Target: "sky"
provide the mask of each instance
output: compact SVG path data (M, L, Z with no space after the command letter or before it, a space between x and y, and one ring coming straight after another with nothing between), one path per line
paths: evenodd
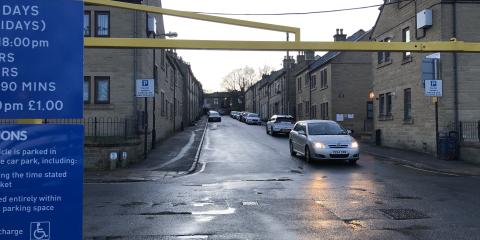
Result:
M383 3L383 0L297 0L293 1L281 0L162 0L163 8L187 11L218 13L278 13L319 11L369 6ZM178 54L187 62L191 64L192 70L207 92L222 91L221 81L227 74L236 69L248 66L258 69L266 65L271 66L275 69L280 69L286 52L248 51L223 51L201 50L177 50ZM343 28L348 37L360 29L367 31L371 29L375 23L379 13L378 7L343 12L302 15L264 16L223 16L227 17L301 28L301 41L332 41L337 28ZM188 19L168 16L164 16L165 32L178 32L178 39L215 40L233 40L286 41L286 34L271 31L254 29ZM293 41L293 33L289 38ZM317 51L317 55L324 54Z

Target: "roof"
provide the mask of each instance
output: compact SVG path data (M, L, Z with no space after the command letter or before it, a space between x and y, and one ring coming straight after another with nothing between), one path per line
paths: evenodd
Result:
M334 122L336 121L328 120L303 120L298 122L303 123L308 123L306 124L315 123L329 123Z
M309 69L310 70L312 71L317 69L329 62L336 57L342 53L343 52L338 52L330 51L323 55L322 57L310 64ZM371 31L365 32L365 31L361 29L346 39L346 41L351 42L355 42L359 41L369 34L370 34Z

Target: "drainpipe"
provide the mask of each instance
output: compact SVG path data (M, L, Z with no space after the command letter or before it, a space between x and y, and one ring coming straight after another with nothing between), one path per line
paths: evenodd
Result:
M453 54L453 59L454 87L454 120L455 126L458 126L459 122L459 114L458 93L458 61L457 54L455 51ZM452 14L453 22L453 38L457 39L457 21L456 0L453 0L453 4L452 8L453 12Z
M137 74L137 50L135 47L133 50L133 72L134 78L132 82L133 82L133 86L134 92L135 93L136 84ZM134 38L136 38L138 37L137 28L137 19L138 15L137 11L134 11L134 21L133 25L134 29ZM135 116L137 113L138 102L136 101L138 100L134 93L133 95L133 101L134 105L133 110L133 114L131 115Z

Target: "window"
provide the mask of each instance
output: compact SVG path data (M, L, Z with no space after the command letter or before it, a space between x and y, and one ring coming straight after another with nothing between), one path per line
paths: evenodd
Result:
M95 12L96 25L95 26L95 36L98 37L109 37L110 35L110 13L108 12L103 12L105 11L100 12L96 11L98 12Z
M387 116L391 116L392 114L392 93L387 93L386 96L386 114Z
M410 30L408 27L402 30L402 38L403 42L409 43L410 42L411 42ZM406 59L410 57L411 57L411 52L403 52L403 58Z
M298 114L297 112L298 116L303 116L303 112L302 114L303 108L303 104L301 103L299 103L297 108Z
M379 97L379 116L385 116L385 94L380 94Z
M322 120L327 120L329 119L329 115L328 102L326 103L322 103L320 107L321 109L321 116L320 116Z
M311 87L312 89L316 88L316 75L311 75Z
M165 116L166 112L165 94L164 92L161 92L161 116Z
M110 102L110 77L95 77L95 104L109 104Z
M321 88L323 89L328 87L327 78L328 74L327 69L323 69L325 70L321 70L320 74Z
M87 11L85 11L84 14L84 36L86 37L90 37L91 35L91 12Z
M84 78L83 93L83 100L85 104L90 104L91 102L90 90L91 88L91 78L89 76L85 76Z
M374 112L373 112L374 110L373 103L372 101L368 101L367 104L367 119L373 119L374 117Z
M307 75L305 75L305 80L304 78L305 83L305 87L309 87L310 86L309 83L309 77L308 79Z
M301 92L302 90L302 78L300 77L301 78L297 78L297 88L298 92Z
M410 120L412 119L411 102L411 89L409 88L404 90L404 120Z
M214 98L214 105L218 105L219 103L219 102L218 98Z
M390 52L378 52L378 64L386 63L391 61L390 54ZM380 42L389 42L387 43L391 42L391 40L390 38L387 38Z

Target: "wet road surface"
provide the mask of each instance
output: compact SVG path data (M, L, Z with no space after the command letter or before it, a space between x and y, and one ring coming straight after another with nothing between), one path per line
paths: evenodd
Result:
M85 185L84 216L84 230L86 239L393 239L480 239L480 178L448 175L409 168L387 161L381 161L368 154L362 154L358 165L354 166L342 163L305 163L300 157L290 157L287 137L273 137L265 134L265 126L249 126L224 116L222 123L209 124L197 171L191 175L175 178L166 178L160 181L121 183L94 183Z

